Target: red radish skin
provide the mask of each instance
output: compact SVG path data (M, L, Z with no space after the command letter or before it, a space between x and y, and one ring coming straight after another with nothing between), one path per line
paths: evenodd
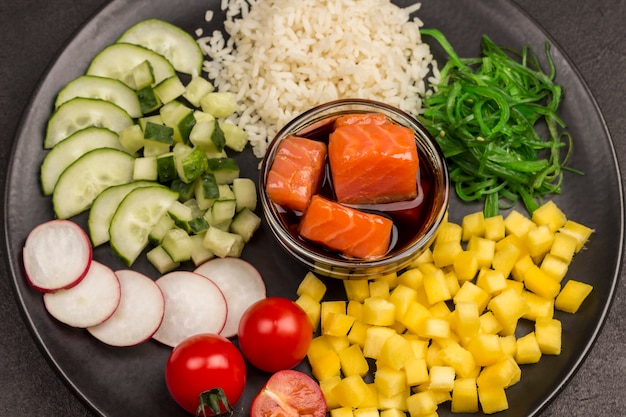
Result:
M29 233L23 248L23 261L27 279L29 283L34 289L44 292L52 292L63 289L68 289L76 285L84 278L88 271L92 260L92 247L88 236L80 226L70 220L51 220L37 226Z
M155 281L162 291L165 301L165 310L163 320L157 332L153 335L154 339L168 346L173 347L188 337L201 333L208 333L219 334L224 327L228 312L226 300L221 290L213 281L197 273L186 271L173 271L162 276Z
M68 289L45 293L43 299L45 307L52 316L61 322L74 327L83 328L94 326L104 322L113 314L119 305L121 297L121 289L118 277L110 268L96 261L92 261L88 272L78 285Z
M137 345L150 339L158 329L162 321L164 313L164 297L158 285L150 278L139 272L131 270L120 270L115 272L120 282L121 288L121 299L118 307L111 317L104 322L96 326L87 328L88 332L101 341L110 345L120 347Z
M216 258L208 261L196 268L194 272L204 276L212 280L220 289L224 295L228 309L228 313L225 325L219 335L229 338L237 335L240 319L244 312L254 303L266 297L266 287L261 275L256 268L244 260L237 258Z

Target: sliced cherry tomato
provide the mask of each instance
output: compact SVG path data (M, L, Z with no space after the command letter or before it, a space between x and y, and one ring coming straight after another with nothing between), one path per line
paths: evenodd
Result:
M223 392L230 407L237 403L244 390L246 382L246 365L242 354L232 342L221 336L214 334L199 334L190 337L178 344L172 351L168 359L165 370L165 379L168 390L175 401L182 407L190 413L208 416L223 413L229 409L219 395ZM199 395L205 392L209 397L213 396L218 402L219 410L211 410L208 405L201 409Z
M304 310L294 302L288 299L279 297L269 297L255 303L246 310L240 320L238 334L239 345L244 355L255 367L268 372L274 372L285 369L290 369L302 361L306 354L312 339L312 325Z
M302 416L319 417L324 417L327 411L326 402L319 385L309 376L301 372L293 370L284 370L273 374L265 385L259 392L253 401L251 406L250 417L280 416L287 417L298 417Z

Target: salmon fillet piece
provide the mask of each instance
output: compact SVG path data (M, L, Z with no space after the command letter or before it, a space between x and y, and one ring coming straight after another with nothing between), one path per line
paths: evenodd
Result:
M385 116L380 114L387 121L383 124L380 118L370 115L336 120L336 128L329 136L328 154L334 188L338 202L350 204L375 204L409 200L417 196L417 177L419 163L413 130L388 121Z
M267 178L266 190L271 200L284 208L304 212L311 198L318 191L324 172L327 152L327 148L325 143L295 136L289 136L280 142L271 168Z
M315 194L301 220L299 233L303 238L320 245L332 251L339 252L345 256L352 258L373 259L384 255L389 248L393 223L390 219L374 214L366 213L337 203Z

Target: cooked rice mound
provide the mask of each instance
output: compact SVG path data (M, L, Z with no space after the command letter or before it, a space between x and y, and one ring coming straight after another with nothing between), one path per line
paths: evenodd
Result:
M263 157L268 142L283 125L302 112L316 105L341 98L364 98L383 101L413 114L421 111L421 97L426 88L424 80L437 67L427 44L421 42L420 29L422 21L410 15L419 9L419 4L403 9L386 0L222 0L222 8L226 13L225 29L228 37L218 31L199 40L207 57L204 68L217 90L235 93L243 111L231 119L247 132L256 157Z

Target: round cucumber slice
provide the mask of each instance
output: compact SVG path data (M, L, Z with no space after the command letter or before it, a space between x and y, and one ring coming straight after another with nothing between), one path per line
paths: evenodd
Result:
M203 54L198 44L190 34L178 27L162 20L156 19L149 19L140 22L129 28L117 41L122 42L141 45L162 55L168 59L177 71L183 73L191 75L198 75L201 73L203 61Z
M175 75L175 70L171 63L162 55L142 46L128 43L116 43L106 47L94 57L89 66L87 71L87 75L91 75L117 79L121 81L130 87L135 88L134 80L132 72L134 68L146 61L151 64L153 72L155 84Z
M123 151L110 148L102 148L90 151L86 153L65 169L59 178L53 192L52 199L55 215L60 219L66 219L85 211L90 208L94 200L100 192L111 186L131 182L133 177L134 157Z
M55 104L55 108L72 99L78 97L99 99L111 102L117 105L123 109L133 118L137 118L143 116L138 98L135 91L117 79L89 75L85 75L77 78L68 83L58 94Z
M46 136L44 140L44 148L50 149L62 140L76 132L90 126L103 127L118 133L122 130L134 124L133 120L125 110L110 102L98 99L77 97L66 102L57 108L48 121Z
M91 126L74 133L69 137L64 139L55 145L46 156L42 163L40 177L44 195L51 195L59 177L66 168L83 155L92 150L102 148L113 148L125 151L118 138L117 134L108 129Z
M131 266L149 242L149 236L150 232L166 212L170 205L177 201L179 194L164 186L156 185L152 187L140 187L129 192L120 204L112 218L109 230L111 249L123 260L126 265Z

